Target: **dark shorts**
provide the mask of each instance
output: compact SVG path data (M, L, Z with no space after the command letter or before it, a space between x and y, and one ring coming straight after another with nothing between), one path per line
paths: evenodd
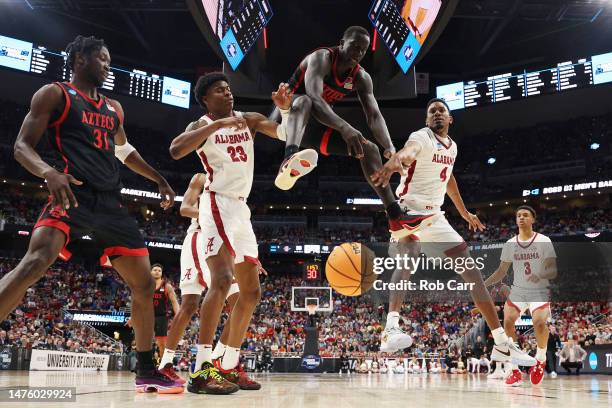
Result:
M165 316L155 316L154 333L155 337L167 337L168 322L168 318Z
M312 115L307 124L301 144L301 149L310 148L317 150L321 154L325 156L335 155L336 156L348 156L348 147L341 135L337 130L326 126L317 121Z
M78 202L79 206L64 211L58 206L52 206L50 197L33 229L43 226L54 228L62 231L66 236L66 243L58 257L66 262L72 256L71 243L88 235L94 241L100 252L100 263L104 266L109 266L110 260L120 256L148 256L148 251L135 219L129 215L124 205L119 191L98 192L76 187L73 191Z
M322 124L311 115L308 121L300 146L301 149L310 148L317 150L321 155L328 156L332 155L339 156L349 156L348 152L348 148L341 135L338 131ZM269 119L280 123L281 119L278 108L274 108L272 112L269 116ZM303 95L296 95L295 98Z

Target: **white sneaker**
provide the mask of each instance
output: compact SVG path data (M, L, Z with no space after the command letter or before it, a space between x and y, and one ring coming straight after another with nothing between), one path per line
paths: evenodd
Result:
M495 345L492 352L491 359L495 361L507 362L511 362L516 365L524 366L528 367L535 366L537 362L535 358L530 356L525 352L515 345L513 341L510 338L507 343L499 345Z
M553 370L550 374L550 377L554 379L555 378L557 378L557 373L554 371Z
M314 149L305 149L294 154L282 163L275 181L275 186L282 190L288 190L292 188L299 178L311 172L317 166L318 154Z
M381 337L381 341L380 352L396 352L402 350L411 346L413 342L412 337L405 333L398 327L391 328L385 328Z

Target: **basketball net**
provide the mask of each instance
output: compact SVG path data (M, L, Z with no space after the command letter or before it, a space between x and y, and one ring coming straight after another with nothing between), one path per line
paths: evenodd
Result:
M307 305L306 305L308 312L309 315L314 315L316 311L317 307L317 305L315 304L309 304Z

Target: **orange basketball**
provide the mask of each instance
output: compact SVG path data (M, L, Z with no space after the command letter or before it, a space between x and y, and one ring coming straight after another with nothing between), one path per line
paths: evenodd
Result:
M374 252L364 245L355 242L351 243L344 243L334 248L327 260L325 269L326 277L331 287L339 293L346 296L358 296L368 291L372 286L376 278L373 269Z

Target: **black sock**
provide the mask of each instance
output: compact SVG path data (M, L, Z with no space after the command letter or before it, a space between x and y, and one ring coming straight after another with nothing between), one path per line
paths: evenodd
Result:
M389 219L397 219L401 217L402 212L401 208L397 202L393 202L393 203L389 205L386 209L387 214Z
M137 352L137 367L138 367L137 371L138 375L145 374L150 374L155 368L153 361L153 350L148 350L150 351Z
M295 145L287 145L285 149L285 154L284 159L286 159L288 158L299 151L299 146Z

